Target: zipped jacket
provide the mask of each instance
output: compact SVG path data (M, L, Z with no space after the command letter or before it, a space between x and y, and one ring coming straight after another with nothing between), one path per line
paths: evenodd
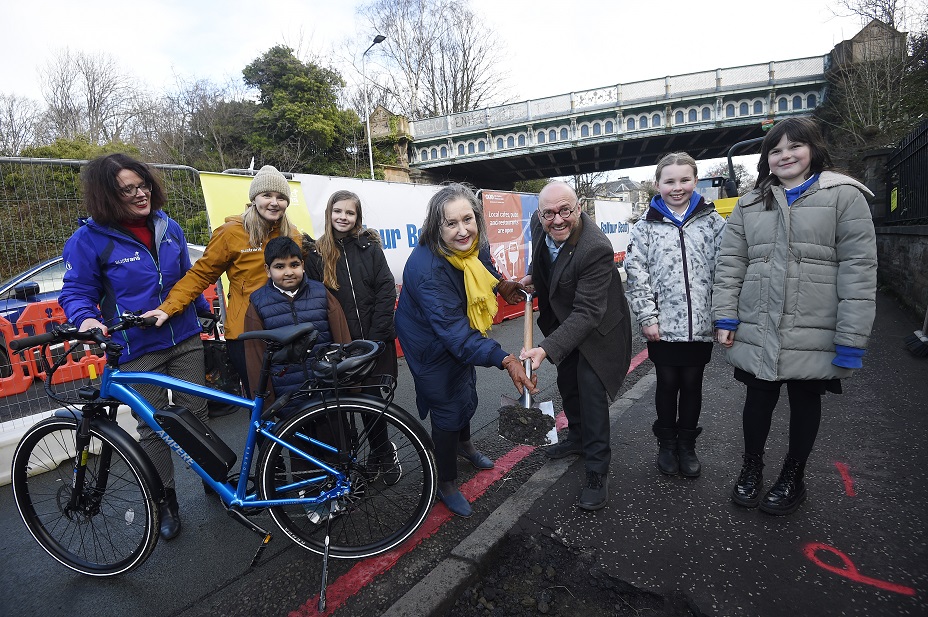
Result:
M837 345L866 349L874 318L877 266L875 234L871 214L864 195L872 193L855 179L825 170L818 180L789 206L782 186L773 186L774 208L768 211L756 190L741 197L728 221L717 266L713 296L713 319L739 320L732 347L726 351L729 363L765 381L848 378L854 371L833 365Z
M671 342L711 342L713 338L711 302L716 263L726 222L715 210L714 205L701 198L692 213L679 225L653 206L649 208L646 216L633 226L624 264L627 276L627 299L640 327L658 324L660 331L660 340Z
M457 269L443 256L435 254L426 246L416 245L406 263L403 276L403 285L396 313L396 327L410 371L414 379L418 412L423 420L431 414L431 421L441 430L456 431L466 426L475 413L477 406L476 375L475 366L502 368L502 362L507 355L496 340L484 336L470 325L467 315L467 299L463 272ZM491 263L488 248L480 248L479 258L490 273L499 279L499 275Z
M336 274L339 290L331 290L343 307L350 332L353 338L390 342L396 338L394 322L394 310L396 303L396 289L394 277L387 263L384 252L379 243L374 241L369 234L377 232L366 230L358 236L347 236L334 242L341 253L336 265Z
M252 247L241 215L226 217L225 223L214 231L203 255L184 278L175 287L172 292L158 308L169 315L174 315L211 284L216 282L223 273L227 274L229 288L226 292L225 339L236 339L243 331L245 314L251 294L268 281L264 259L264 248L269 240L279 236L279 227L274 227L262 247ZM303 238L294 226L292 237L299 247Z
M251 294L250 301L261 322L261 329L270 330L305 323L313 323L318 334L315 345L307 356L306 366L277 364L272 365L273 385L275 393L278 397L299 387L310 376L309 362L319 348L333 341L328 319L329 310L327 289L321 283L309 279L305 276L294 297L288 296L276 288L269 278L266 284Z
M79 327L84 320L91 318L106 323L126 311L147 311L163 302L175 285L191 267L185 236L179 225L160 210L151 213L155 254L129 232L115 227L101 225L91 218L86 219L65 244L63 252L65 271L59 301L69 321ZM152 351L167 349L202 331L196 313L197 308L210 313L210 306L200 293L182 307L161 328L131 328L113 335L125 348L119 363L124 363Z

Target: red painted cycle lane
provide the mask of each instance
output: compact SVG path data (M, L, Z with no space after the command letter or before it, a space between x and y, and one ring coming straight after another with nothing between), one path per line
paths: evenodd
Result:
M400 558L432 535L445 523L454 517L444 504L433 508L423 525L405 542L399 547L382 555L361 561L327 587L326 595L327 607L325 613L317 613L319 595L312 597L297 609L289 613L289 617L305 617L319 615L331 615L342 606L345 602L377 577L386 572L398 562ZM518 445L496 460L493 469L478 472L471 480L461 485L460 490L467 500L472 503L481 497L489 487L509 473L515 465L531 454L535 450L534 446ZM649 357L645 348L632 359L628 370L629 374ZM556 425L559 430L567 426L567 419L562 411L556 418Z

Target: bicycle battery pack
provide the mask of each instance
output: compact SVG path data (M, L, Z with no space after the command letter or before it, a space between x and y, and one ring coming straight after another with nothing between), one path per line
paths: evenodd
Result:
M170 406L156 412L154 416L158 423L162 426L169 437L213 479L217 481L226 481L229 473L237 459L237 454L186 407Z

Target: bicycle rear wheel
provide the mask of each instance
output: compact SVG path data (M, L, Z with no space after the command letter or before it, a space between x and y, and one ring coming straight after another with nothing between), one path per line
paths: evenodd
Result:
M125 453L119 444L96 428L91 428L91 439L84 480L76 508L70 507L76 450L76 438L79 425L77 419L53 417L39 423L27 431L14 452L12 470L12 486L16 505L29 531L39 544L55 559L72 570L92 576L113 576L129 571L144 562L157 544L159 524L157 501L144 477L133 452Z
M424 521L435 495L436 479L434 457L419 431L413 429L412 420L388 410L381 416L378 404L353 399L339 407L319 407L301 411L279 424L275 432L279 438L337 469L347 476L352 487L349 493L329 503L314 507L299 504L270 507L270 514L281 529L293 540L308 550L321 554L324 548L327 518L331 516L329 555L336 558L364 558L390 550L410 537ZM264 500L312 497L334 487L334 477L274 441L263 449L258 465L259 488ZM335 447L337 453L309 443L310 437Z

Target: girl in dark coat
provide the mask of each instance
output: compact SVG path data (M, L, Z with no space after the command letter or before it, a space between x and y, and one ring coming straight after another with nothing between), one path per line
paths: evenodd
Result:
M493 462L475 448L471 440L470 421L477 408L476 366L494 366L507 370L520 394L526 386L532 392L538 391L517 357L502 350L498 342L485 336L497 309L496 290L511 303L519 300L521 284L511 281L502 281L491 264L483 209L472 191L461 184L451 184L438 191L429 202L418 245L407 260L396 316L396 328L416 387L417 405L422 420L429 416L437 463L439 497L454 514L464 517L472 515L472 508L456 486L456 455L463 456L479 469L493 468Z
M371 375L364 383L369 384L379 383L382 375L389 374L396 380L398 373L394 320L394 309L396 302L396 289L393 275L389 268L376 230L364 228L362 224L362 209L359 197L353 192L339 189L328 198L325 214L325 233L316 243L316 249L321 260L322 282L336 298L342 307L352 339L364 339L384 342L385 346ZM389 442L385 424L371 428L371 439L374 455L382 465L396 465L396 447Z
M361 202L356 193L340 190L330 195L325 212L325 233L315 244L322 261L323 284L334 294L343 308L352 338L382 341L386 346L372 375L389 374L397 378L397 356L395 344L394 309L396 302L396 290L394 277L388 266L378 232L363 227Z

